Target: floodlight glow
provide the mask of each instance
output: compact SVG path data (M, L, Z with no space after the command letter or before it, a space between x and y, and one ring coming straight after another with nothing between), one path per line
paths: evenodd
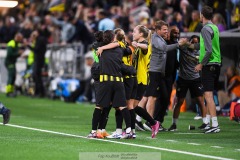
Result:
M18 1L10 1L0 0L0 7L7 8L12 8L17 6L18 5Z

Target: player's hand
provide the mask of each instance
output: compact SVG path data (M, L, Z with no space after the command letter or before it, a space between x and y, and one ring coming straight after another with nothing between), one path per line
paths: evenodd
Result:
M198 64L197 66L196 64L195 71L197 72L201 71L203 66L202 64Z
M133 47L137 48L137 42L135 41L133 41L132 44Z
M188 42L186 38L181 38L178 43L179 43L179 46L183 46L184 45Z
M103 50L100 46L97 50L97 55L100 56L101 56L101 55L103 51Z

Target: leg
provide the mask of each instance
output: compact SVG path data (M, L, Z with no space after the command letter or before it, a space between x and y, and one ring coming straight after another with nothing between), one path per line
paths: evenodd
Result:
M177 123L180 112L181 107L185 99L186 98L177 98L177 102L175 106L174 104L173 111L172 124L168 130L169 131L176 131L177 129Z
M173 111L173 119L178 119L180 112L181 107L185 99L186 98L177 98L177 104L174 106ZM175 123L176 125L176 122Z
M156 112L157 118L157 120L161 122L162 123L164 122L164 118L167 108L168 108L169 100L170 99L168 95L169 95L167 89L167 87L166 87L164 79L163 78L160 82L159 91L160 96L159 96L161 104L159 105L161 106L155 106L157 107L161 107L161 108L157 114Z
M154 113L155 106L156 100L157 98L153 96L149 96L151 97L148 97L148 102L147 100L146 108L149 114L153 117Z
M198 96L200 97L197 97L197 103L200 108L202 116L202 118L206 117L207 111L207 109L204 103L204 98L202 96Z
M88 136L88 138L101 138L103 137L98 137L97 133L97 129L99 122L101 118L102 107L98 107L96 106L93 113L92 120L92 130Z

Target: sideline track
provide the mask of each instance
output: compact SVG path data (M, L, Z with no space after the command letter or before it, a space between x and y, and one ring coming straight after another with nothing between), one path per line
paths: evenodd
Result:
M144 148L157 150L171 152L183 154L195 156L207 158L221 160L233 160L233 159L221 157L208 155L196 153L184 151L171 149L157 147L144 145L128 143L124 142L114 141L103 139L96 139L92 138L94 139L90 139L88 140L95 140L107 142L118 144L126 145L131 146L139 147ZM53 134L66 136L80 138L88 139L86 136L83 136L71 134L66 133L58 132L47 130L35 128L27 127L18 125L10 124L6 124L5 126L13 127L18 128L30 130L42 132L47 133L51 133ZM0 124L2 124L1 122Z

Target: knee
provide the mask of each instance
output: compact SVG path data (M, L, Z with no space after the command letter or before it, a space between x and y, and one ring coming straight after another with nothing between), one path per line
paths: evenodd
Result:
M175 107L180 108L184 102L185 99L179 98L177 101L177 103Z

